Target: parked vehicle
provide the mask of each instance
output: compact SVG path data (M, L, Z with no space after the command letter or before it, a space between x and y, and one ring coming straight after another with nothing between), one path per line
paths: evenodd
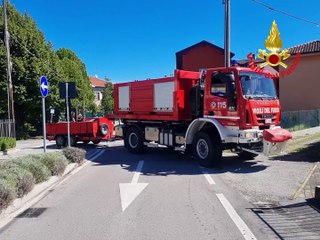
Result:
M115 84L114 89L115 103L113 115L105 116L109 119L121 118L123 124L115 127L116 135L123 138L125 146L130 152L137 153L143 152L148 144L158 144L183 151L190 151L201 165L208 167L221 161L223 149L231 149L243 157L252 158L261 153L268 155L279 151L283 148L286 141L292 137L288 131L280 127L281 111L279 101L277 97L273 80L267 77L267 72L255 72L249 68L236 67L222 68L209 69L198 72L175 70L174 76L162 78Z
M70 141L72 146L75 146L78 141L82 141L84 144L88 144L91 140L95 144L111 139L113 137L114 127L112 121L104 117L100 117L98 118L85 118L78 121L74 121L70 122ZM62 147L67 145L67 132L68 134L67 125L67 121L52 123L46 123L47 139L50 140L55 140L58 147Z

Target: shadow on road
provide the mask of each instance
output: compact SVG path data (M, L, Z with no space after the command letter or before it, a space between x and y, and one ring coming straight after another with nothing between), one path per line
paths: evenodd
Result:
M199 166L190 154L184 154L180 152L170 150L166 148L148 148L146 152L142 154L133 154L128 152L123 146L109 146L105 145L100 147L105 150L104 154L95 159L87 159L95 163L95 166L115 165L119 165L124 169L128 171L135 171L139 161L143 160L145 163L141 174L148 175L158 175L162 176L173 175L187 175L202 174L202 170L205 169ZM209 173L216 174L228 172L243 174L257 172L265 170L268 166L263 164L263 162L257 160L245 161L241 160L238 156L232 155L234 156L224 156L221 164L214 168L206 168L205 170Z

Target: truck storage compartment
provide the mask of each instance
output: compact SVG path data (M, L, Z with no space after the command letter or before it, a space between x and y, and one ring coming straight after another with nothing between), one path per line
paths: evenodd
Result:
M163 120L172 121L191 120L191 112L189 104L189 96L191 89L196 83L199 77L199 73L195 72L176 70L173 77L154 79L117 84L114 85L114 99L115 103L114 112L117 118L143 120Z

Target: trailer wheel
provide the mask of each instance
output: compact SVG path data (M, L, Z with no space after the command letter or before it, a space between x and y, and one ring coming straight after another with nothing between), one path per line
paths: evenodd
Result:
M126 132L124 142L125 140L125 145L128 150L133 153L142 153L145 149L145 147L143 143L143 136L141 132L138 128L134 127L130 127Z
M65 146L65 141L66 143L65 137L60 135L61 136L57 136L56 139L56 145L59 147L57 148L61 148Z
M222 154L222 146L220 138L216 135L215 135L211 138L209 134L208 133L204 131L200 131L195 135L192 148L193 150L193 154L195 158L201 166L208 167L219 164L221 162Z
M99 126L99 131L102 137L103 135L103 137L106 136L108 133L108 128L107 124L104 123Z
M70 145L74 147L75 145L76 147L77 141L76 137L72 136L70 136Z

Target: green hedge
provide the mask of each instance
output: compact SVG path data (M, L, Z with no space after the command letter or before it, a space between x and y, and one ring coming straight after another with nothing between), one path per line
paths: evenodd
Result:
M67 165L68 165L68 161L62 152L53 152L55 153L50 153L44 154L41 156L41 160L45 166L49 169L52 175L61 175L63 174L65 170Z
M16 197L21 197L31 191L35 183L39 183L48 180L51 175L62 175L69 161L70 162L82 163L85 158L85 151L78 148L67 148L62 152L58 152L35 155L29 155L6 161L0 162L0 211L8 207Z
M69 162L74 163L82 164L83 163L85 159L86 151L82 149L74 147L68 147L64 149L63 150L63 154L65 155Z
M8 149L16 147L16 140L15 138L7 137L0 137L0 147L1 151L4 151Z

